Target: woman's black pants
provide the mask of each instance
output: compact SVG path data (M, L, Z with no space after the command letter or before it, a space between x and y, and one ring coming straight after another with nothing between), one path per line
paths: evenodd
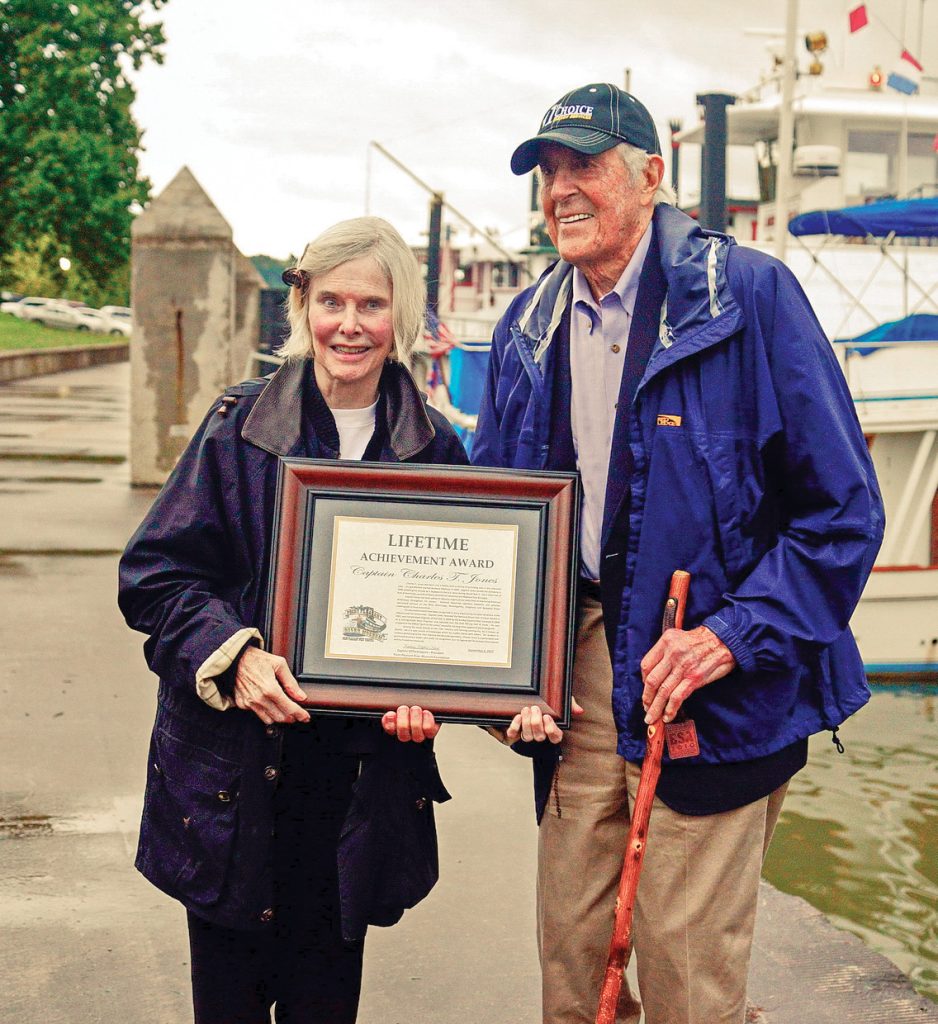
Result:
M355 1024L361 984L363 941L352 944L342 942L336 860L337 842L359 766L358 756L321 752L311 737L288 732L275 811L274 874L277 897L271 932L243 931L217 926L188 913L195 1024L269 1024L272 1005L277 1024Z

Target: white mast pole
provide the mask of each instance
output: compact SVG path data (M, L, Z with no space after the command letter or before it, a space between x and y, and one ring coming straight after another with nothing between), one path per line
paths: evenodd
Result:
M788 228L788 202L790 187L792 152L794 133L793 99L796 70L795 61L795 41L797 30L797 0L788 0L787 11L784 61L782 71L782 91L780 101L777 164L774 243L774 255L782 261L785 257Z

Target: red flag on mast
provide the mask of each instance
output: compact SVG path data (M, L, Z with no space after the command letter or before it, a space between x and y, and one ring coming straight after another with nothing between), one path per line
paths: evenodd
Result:
M869 20L865 3L861 4L849 12L849 28L851 33L858 31L867 25Z

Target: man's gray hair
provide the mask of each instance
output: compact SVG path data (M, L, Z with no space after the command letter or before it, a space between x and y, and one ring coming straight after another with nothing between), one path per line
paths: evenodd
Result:
M627 143L620 143L615 148L619 153L629 173L631 184L637 185L650 159L650 154L638 148ZM663 177L654 196L654 205L662 204L675 205L675 196L673 190Z
M390 357L407 365L413 348L423 329L426 301L426 290L419 264L413 252L393 226L382 218L362 217L340 222L327 229L307 245L295 268L309 275L306 287L290 287L286 310L291 332L277 353L282 356L295 359L311 356L313 343L308 320L310 294L315 286L315 279L350 261L370 255L384 272L391 287L392 303L393 342Z

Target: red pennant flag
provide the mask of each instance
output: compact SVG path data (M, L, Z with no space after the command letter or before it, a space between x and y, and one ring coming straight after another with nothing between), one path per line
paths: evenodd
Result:
M936 134L933 140L933 148L936 153L938 153L938 134Z
M849 12L849 28L851 33L858 31L867 25L869 20L865 4L861 4Z

